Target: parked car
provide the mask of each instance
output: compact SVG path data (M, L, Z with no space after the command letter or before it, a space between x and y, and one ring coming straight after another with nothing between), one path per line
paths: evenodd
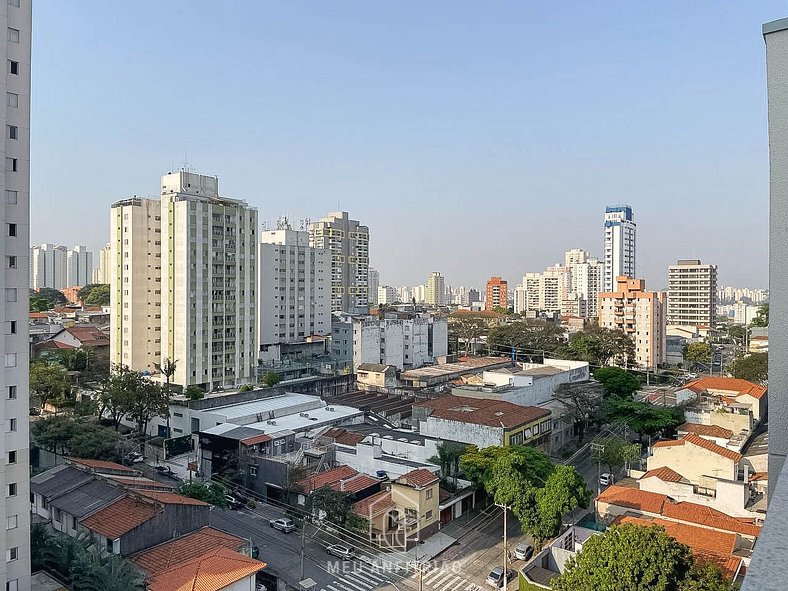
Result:
M271 528L280 530L285 533L293 532L296 528L294 523L291 519L285 518L279 518L268 521Z
M506 575L504 578L504 570L502 566L497 566L487 575L486 583L496 588L501 588L505 581L511 581L515 577L516 573L512 570L506 570Z
M30 407L29 410L29 416L37 416L41 415L41 410L38 408L34 407Z
M139 463L143 462L145 458L144 457L143 455L137 452L131 452L126 455L126 460L131 463Z
M516 559L526 561L531 559L533 555L534 549L530 544L525 543L521 543L515 547L514 552Z
M342 544L335 544L327 547L326 551L330 555L332 555L342 559L352 559L356 557L356 552L354 547Z
M225 498L228 508L232 510L237 510L244 506L242 502L235 497L231 495L225 495Z
M602 486L607 486L613 483L614 479L612 474L608 473L602 473L599 478L599 485Z

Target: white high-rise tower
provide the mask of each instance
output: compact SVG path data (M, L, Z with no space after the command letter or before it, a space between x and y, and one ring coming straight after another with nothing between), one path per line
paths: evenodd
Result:
M627 205L606 206L604 225L604 291L609 292L615 291L617 277L622 276L634 278L636 273L636 226L631 206Z
M5 329L2 375L2 416L4 435L0 442L0 524L0 555L6 558L0 561L0 589L23 591L31 588L30 573L29 446L29 346L28 323L30 256L29 221L30 121L30 74L32 17L31 0L10 0L0 3L0 19L7 27L5 50L6 73L2 78L5 98L0 107L5 125L4 154L5 165L0 176L4 198L3 282L2 315Z

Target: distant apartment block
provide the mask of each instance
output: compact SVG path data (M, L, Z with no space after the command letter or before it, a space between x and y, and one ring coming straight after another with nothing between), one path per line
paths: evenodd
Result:
M604 278L603 291L611 292L616 289L618 277L622 276L634 278L636 274L636 226L632 209L629 205L606 206L604 221Z
M499 307L504 309L508 308L508 284L498 276L493 276L487 282L485 296L485 310L492 310Z
M528 312L561 312L563 306L569 298L571 277L569 270L565 267L559 264L547 268L543 273L526 273L523 277L522 283L515 289L515 312L519 313Z
M375 269L370 267L368 273L368 282L369 304L370 306L379 304L380 303L377 298L378 296L378 290L380 282L379 272Z
M92 284L110 284L110 277L111 245L109 242L99 251L98 268L92 270Z
M448 355L448 326L446 317L422 313L396 312L387 314L383 317L362 317L353 319L353 363L354 369L363 363L390 365L402 370L416 368L434 362L436 357Z
M717 265L702 264L700 260L691 260L679 260L676 265L671 265L668 270L669 282L667 321L669 325L714 327L716 312L717 290Z
M31 289L51 288L59 290L69 286L67 282L67 256L68 248L64 246L47 243L30 247L30 285Z
M319 249L328 249L331 253L331 312L338 311L359 314L367 313L369 308L369 228L350 218L347 212L331 212L328 216L309 225L310 245Z
M260 275L258 288L260 321L259 342L261 346L273 344L299 342L312 335L328 335L331 331L330 303L331 295L331 275L330 250L310 247L308 232L285 228L262 232L259 257Z
M86 246L76 246L68 251L66 260L67 264L67 283L66 287L82 287L91 283L93 270L93 253L87 250Z
M584 250L574 249L565 253L565 267L570 271L570 293L578 302L578 312L577 316L595 318L598 314L598 294L603 291L604 277L604 263L598 259L590 256Z
M643 367L654 368L665 362L666 338L665 307L665 292L645 291L645 280L619 276L617 280L616 290L612 292L603 292L599 294L599 325L606 328L622 330L635 344L635 358L627 361Z
M428 305L437 307L446 305L446 293L444 277L438 272L434 272L428 277L424 296L424 300Z
M379 286L377 289L377 305L392 304L399 300L398 293L397 289L393 287L389 286Z

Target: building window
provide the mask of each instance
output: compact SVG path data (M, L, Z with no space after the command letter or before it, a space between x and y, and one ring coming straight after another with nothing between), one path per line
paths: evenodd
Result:
M17 288L5 288L5 302L17 302L18 298Z
M15 385L9 385L11 386L7 386L7 399L12 400L17 398L17 386Z
M19 62L10 60L8 62L9 66L9 70L12 75L18 75L19 73Z
M53 518L55 522L60 523L61 521L61 510L55 506L53 514Z
M17 365L17 353L11 353L5 355L5 367L9 368L12 367L16 367Z
M74 516L72 516L71 519L71 527L73 530L77 530L78 526L77 518Z
M433 490L434 489L431 488L427 489L425 497L427 499L431 499L433 496Z
M6 161L6 172L17 172L18 164L18 160L15 158L8 158L7 156Z
M9 562L17 560L18 556L18 547L12 547L7 550L7 554L6 561Z
M7 106L10 107L14 108L18 108L19 100L19 95L15 93L8 92L7 95Z
M8 223L7 226L7 236L12 237L17 237L17 224L15 223Z
M106 551L112 554L114 549L114 545L113 540L112 540L108 538L106 540Z
M6 190L6 204L14 205L18 205L18 192L14 190Z
M256 477L257 475L257 466L251 465L253 466L249 466L249 470L250 476Z
M17 529L18 525L18 516L16 515L11 515L7 517L7 530Z
M7 261L7 268L10 269L16 269L17 267L17 257L12 255L6 257Z
M7 452L7 464L16 464L17 462L17 452L16 450L12 450Z
M16 321L7 321L6 324L6 334L11 335L16 334L17 332L17 325Z
M9 497L13 497L17 495L17 483L9 483L7 487L7 496Z
M431 520L433 515L433 511L431 510L425 514L425 520L429 521L430 520Z
M9 26L8 31L8 41L14 43L19 43L20 37L20 32L18 29L10 28Z
M20 7L20 0L8 0L8 2L9 6L18 7Z
M16 432L17 430L17 418L9 418L7 421L7 432Z
M8 125L7 128L7 137L10 139L17 140L18 138L18 127L14 125Z
M6 586L6 591L19 591L18 584L18 579L15 579L7 581Z

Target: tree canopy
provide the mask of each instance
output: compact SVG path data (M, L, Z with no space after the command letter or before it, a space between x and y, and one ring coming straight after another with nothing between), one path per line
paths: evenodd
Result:
M44 360L37 360L30 363L29 371L30 391L35 394L42 408L50 403L60 406L71 392L71 383L66 369L58 363L49 363Z
M346 521L352 505L352 498L348 493L335 490L327 486L323 486L314 491L311 496L311 501L312 511L314 516L328 521L335 524L342 524Z
M605 394L621 398L631 398L634 393L640 388L641 384L640 379L633 373L621 368L615 367L600 367L595 370L593 374L594 379L600 383L604 389Z
M686 345L683 352L685 361L692 363L708 363L712 361L713 351L711 346L709 343L701 342L696 343L690 343Z
M601 437L594 440L593 442L602 446L602 451L594 452L594 460L606 466L611 474L619 467L640 460L641 449L639 444L631 444L619 437L612 436L608 437Z
M491 328L488 335L488 345L492 351L500 353L507 353L513 348L532 357L539 358L546 354L552 354L562 342L564 334L560 326L542 320L532 319L526 319Z
M117 430L123 417L127 416L137 422L137 430L141 434L146 432L148 422L154 417L159 416L165 417L169 411L168 396L160 386L152 381L147 377L124 366L115 369L108 379L104 382L99 403L102 416L106 416L112 420Z
M37 296L44 298L52 302L53 306L59 306L66 305L68 301L65 295L59 290L52 288L44 287L40 288L35 292Z
M635 357L635 349L634 342L621 330L596 326L592 326L584 330L575 333L567 344L560 346L557 352L558 357L590 362L590 364L603 366L612 363L624 365Z
M646 435L653 436L661 431L669 431L676 428L684 422L684 413L680 407L659 407L643 402L614 397L609 399L605 403L605 417L610 422L622 422L626 424L634 431L642 436Z
M455 317L450 317L449 328L449 342L455 341L464 343L464 350L466 355L470 352L475 352L476 348L475 345L488 331L488 320L484 317L478 314L470 313Z
M113 429L99 425L93 418L58 416L51 416L31 423L30 430L32 439L37 445L54 453L76 457L115 461L119 459L121 438Z
M598 417L602 400L603 388L601 384L590 380L581 382L570 382L559 384L554 390L554 398L563 405L574 423L579 440L582 440L588 423Z
M480 449L475 446L468 446L460 459L460 468L466 478L480 488L484 488L494 495L494 485L491 489L489 484L493 477L496 469L496 463L501 457L506 457L512 467L521 468L528 481L539 482L546 480L554 467L547 456L535 448L528 446L519 445L506 447L492 446Z
M278 384L282 380L279 374L273 371L267 371L262 377L262 383L267 386L272 387Z
M90 284L81 288L78 293L79 298L83 303L84 305L101 306L106 306L110 304L110 286L107 284Z
M227 502L225 498L225 489L221 485L214 483L204 484L193 482L195 483L184 483L178 490L179 494L192 498L223 508L227 508Z
M768 353L753 353L743 356L737 357L728 369L733 377L759 383L765 382L768 378Z
M756 316L751 323L751 326L756 327L767 327L769 324L769 303L764 303L766 304L761 305L758 311Z

